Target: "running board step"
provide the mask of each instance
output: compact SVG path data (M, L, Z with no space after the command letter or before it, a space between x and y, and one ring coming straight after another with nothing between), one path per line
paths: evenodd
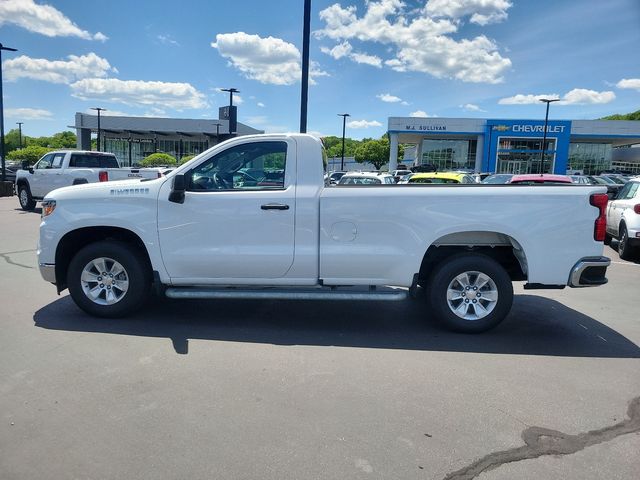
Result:
M278 300L335 300L358 301L362 300L371 301L401 301L406 299L408 292L404 290L385 289L355 290L341 290L328 288L306 289L275 289L270 288L260 289L222 288L193 287L171 287L166 289L165 294L168 298L181 299L237 299Z

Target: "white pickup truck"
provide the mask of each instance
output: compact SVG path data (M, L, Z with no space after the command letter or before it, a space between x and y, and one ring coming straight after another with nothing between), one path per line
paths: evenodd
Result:
M121 168L114 154L92 151L68 150L60 150L46 153L32 168L17 170L15 182L20 205L23 210L34 210L37 200L41 200L50 192L58 188L80 184L118 180L146 178L157 178L161 176L158 169L150 168Z
M160 179L83 185L56 190L44 198L38 252L41 275L61 291L68 287L75 304L93 316L114 317L126 315L141 307L152 291L174 298L326 299L331 300L401 300L424 289L428 306L424 317L435 317L455 331L482 332L500 323L510 311L513 297L512 281L525 281L525 288L556 288L604 285L609 259L602 256L605 231L606 189L599 186L433 185L324 186L325 154L320 140L305 134L240 136L217 145Z

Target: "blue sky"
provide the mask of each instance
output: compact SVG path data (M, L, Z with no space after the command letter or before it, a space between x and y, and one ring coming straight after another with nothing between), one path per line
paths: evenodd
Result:
M552 105L551 119L594 119L613 113L626 113L640 109L640 2L636 0L537 0L402 0L339 1L313 0L311 54L313 76L309 94L309 131L324 135L341 135L341 113L350 113L347 135L356 138L383 135L389 116L418 116L508 118L542 118L545 106L536 99L556 94L562 100ZM52 134L74 123L74 113L95 106L107 108L109 113L187 118L217 118L217 109L229 100L218 88L233 87L240 89L239 121L272 132L297 130L299 121L302 0L175 1L73 0L0 0L0 44L20 49L17 53L3 52L5 127L7 131L23 120L25 134L35 136Z

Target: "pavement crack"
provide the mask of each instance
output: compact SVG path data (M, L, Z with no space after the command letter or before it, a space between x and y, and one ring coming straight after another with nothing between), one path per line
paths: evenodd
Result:
M548 455L566 455L573 454L587 447L609 441L619 436L636 432L640 432L640 396L630 401L627 413L628 418L611 426L574 435L570 435L559 431L538 427L529 427L522 432L522 439L526 442L524 446L489 454L461 469L446 475L443 480L471 480L483 472L497 468L503 464L516 462Z
M16 262L11 259L10 255L14 254L23 253L33 252L36 250L32 249L27 250L15 251L0 253L0 258L2 258L8 264L18 266L24 268L31 269L35 268L32 266L26 265Z

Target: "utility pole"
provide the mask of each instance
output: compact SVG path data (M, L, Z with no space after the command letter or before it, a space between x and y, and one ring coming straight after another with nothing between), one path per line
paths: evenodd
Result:
M21 150L22 146L22 126L24 122L16 122L19 128L19 147Z
M309 52L310 34L311 0L305 0L304 6L303 41L302 63L301 94L300 125L300 133L307 133L307 115L308 93L309 71Z
M542 175L544 172L544 157L546 145L547 128L548 124L549 106L550 103L559 101L559 99L539 99L539 101L546 103L546 112L543 133L543 139L541 151L540 166L540 174Z
M106 109L105 108L97 107L93 107L90 109L98 111L97 112L97 151L101 151L101 125L100 120L101 116L100 115L101 111L105 111Z
M2 82L2 51L9 51L14 52L18 49L7 47L0 43L0 147L1 169L1 174L0 181L6 181L5 158L5 146L4 123L3 98Z
M341 163L341 171L344 171L344 166L345 146L345 142L346 122L346 118L350 116L350 114L346 113L342 113L344 114L338 114L338 116L342 116L343 118L342 138L342 142Z

